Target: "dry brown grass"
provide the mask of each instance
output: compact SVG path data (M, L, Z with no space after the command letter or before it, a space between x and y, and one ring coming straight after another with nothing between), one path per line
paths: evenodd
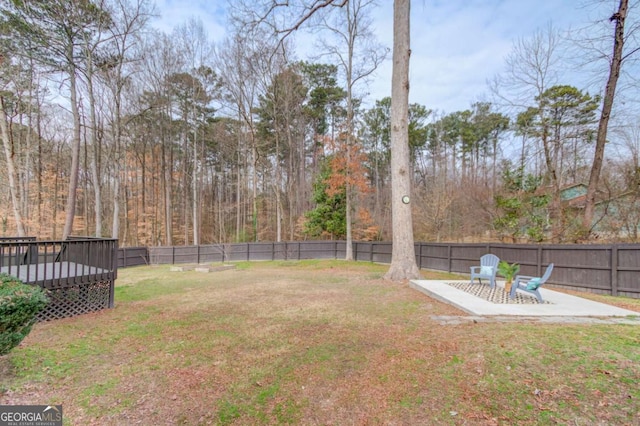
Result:
M374 425L461 424L482 425L513 424L639 424L640 334L636 326L543 325L490 323L440 326L431 316L464 314L406 286L381 279L387 266L333 261L304 262L239 264L237 269L207 274L195 272L168 272L168 267L126 269L119 271L116 309L37 325L20 347L0 361L4 369L0 383L0 404L62 404L69 425L172 424L237 424ZM442 278L442 274L425 273L425 278Z

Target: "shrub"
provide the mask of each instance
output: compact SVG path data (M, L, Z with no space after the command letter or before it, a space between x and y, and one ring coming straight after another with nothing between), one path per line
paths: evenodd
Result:
M29 333L36 320L36 315L48 302L45 292L40 287L28 285L13 277L6 274L0 274L0 355L6 354L23 340Z

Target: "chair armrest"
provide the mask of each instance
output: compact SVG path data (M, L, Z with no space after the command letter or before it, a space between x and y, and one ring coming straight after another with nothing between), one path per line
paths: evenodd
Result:
M529 281L535 278L539 278L540 277L530 276L520 275L516 275L515 279L514 280L514 284L516 284L520 282L521 281Z
M477 270L478 272L481 268L481 266L474 266L470 267L472 273L476 273Z
M532 276L521 275L517 275L516 274L515 279L529 279L538 278L540 277Z

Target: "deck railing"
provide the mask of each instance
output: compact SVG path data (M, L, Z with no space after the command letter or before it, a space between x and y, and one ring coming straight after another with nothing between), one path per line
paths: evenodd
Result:
M40 315L40 319L51 319L65 317L114 307L114 285L117 274L117 263L118 245L117 240L111 239L76 237L58 241L38 241L32 237L24 238L0 238L0 272L15 276L25 283L39 286L47 290L50 302Z

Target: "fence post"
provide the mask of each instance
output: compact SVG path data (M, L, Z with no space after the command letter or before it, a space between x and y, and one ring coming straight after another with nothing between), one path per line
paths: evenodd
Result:
M115 305L115 284L113 279L111 279L109 283L109 288L108 307L109 309L113 309Z
M618 296L618 245L614 244L611 248L610 254L611 258L610 257L611 277L611 296Z
M448 265L448 272L451 273L452 271L452 246L453 245L449 244L447 246L448 251L447 255Z
M537 250L537 276L541 276L542 272L542 255L543 251L542 246L539 246Z
M117 268L118 248L118 240L110 241L109 248L111 259L111 263L110 267L112 272L111 271L109 282L109 288L108 305L109 309L114 308L115 304L115 279L117 278L117 274L118 266ZM124 261L126 266L126 255ZM126 254L126 250L124 253Z

